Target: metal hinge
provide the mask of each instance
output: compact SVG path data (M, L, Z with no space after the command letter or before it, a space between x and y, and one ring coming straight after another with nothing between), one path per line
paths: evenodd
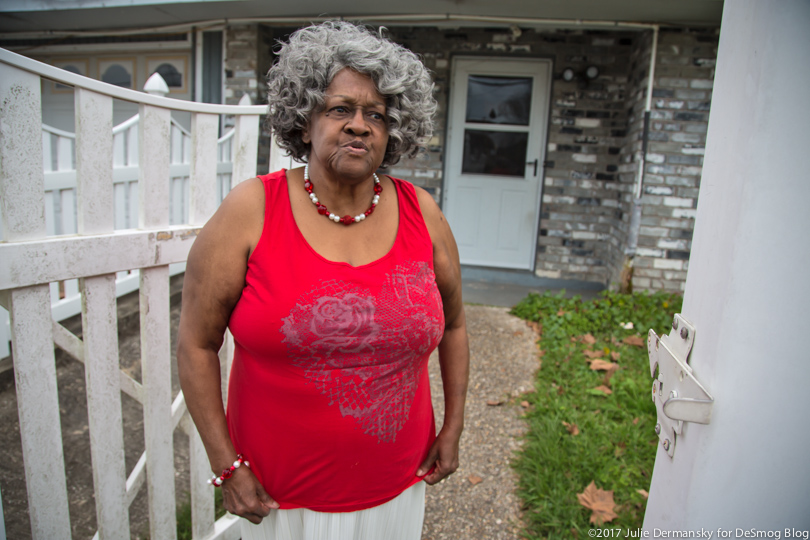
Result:
M705 424L710 424L713 398L699 381L695 377L692 369L688 364L688 358L694 341L695 327L680 315L676 313L670 333L660 338L651 328L648 338L648 348L651 376L655 377L657 366L659 375L652 384L652 398L657 410L657 421L655 429L667 454L673 458L677 436L681 435L684 421Z

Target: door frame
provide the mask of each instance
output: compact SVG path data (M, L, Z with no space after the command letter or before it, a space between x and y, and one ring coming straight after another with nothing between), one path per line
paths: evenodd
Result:
M451 56L449 73L450 79L448 94L445 128L445 157L443 167L443 187L441 201L442 210L447 210L447 199L452 177L451 172L454 158L451 154L453 139L453 108L455 104L452 100L459 82L455 74L457 62L467 60L475 60L484 62L501 60L510 62L543 63L547 65L548 71L547 83L544 89L547 98L539 104L544 108L543 120L539 120L544 126L540 135L538 158L538 185L535 203L536 213L531 236L533 240L530 251L530 258L528 266L503 266L512 269L535 271L537 264L537 241L540 227L542 198L544 189L545 177L545 164L548 148L548 137L550 125L553 79L553 59L545 56L531 57L524 56L480 55L459 54ZM461 262L471 266L486 267L487 265ZM460 163L461 156L456 156Z

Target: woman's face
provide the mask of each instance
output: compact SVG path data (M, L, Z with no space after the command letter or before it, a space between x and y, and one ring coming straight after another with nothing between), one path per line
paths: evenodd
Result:
M360 181L369 178L382 162L388 142L388 129L385 100L369 77L345 67L335 77L326 89L324 107L313 113L308 126L302 137L303 142L311 145L309 159L311 171L325 173L337 180Z

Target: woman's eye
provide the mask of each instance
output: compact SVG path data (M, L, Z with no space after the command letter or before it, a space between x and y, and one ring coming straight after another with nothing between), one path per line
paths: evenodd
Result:
M380 121L384 120L384 118L383 114L375 112L374 112L370 115L374 120L378 120Z
M333 107L332 110L333 111L337 113L344 113L348 111L348 110L346 107L342 106L335 106L337 107Z

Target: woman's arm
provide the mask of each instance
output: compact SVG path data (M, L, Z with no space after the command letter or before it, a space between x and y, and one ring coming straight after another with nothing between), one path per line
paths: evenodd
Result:
M435 466L435 470L424 479L429 484L435 484L456 470L459 464L459 443L464 424L464 412L469 372L469 350L463 301L459 258L457 246L447 221L431 196L422 189L417 188L420 207L433 243L434 261L434 271L438 288L443 301L445 321L445 331L438 348L445 402L445 412L443 425L427 457L417 471L419 477Z
M180 382L187 407L202 439L213 471L217 476L237 459L237 454L230 439L222 400L219 352L231 313L244 288L247 262L261 235L264 211L264 191L261 181L254 178L239 185L227 196L220 207L200 232L190 251L184 281L178 340L177 359ZM267 494L247 467L241 467L222 485L225 509L256 523L278 506Z

